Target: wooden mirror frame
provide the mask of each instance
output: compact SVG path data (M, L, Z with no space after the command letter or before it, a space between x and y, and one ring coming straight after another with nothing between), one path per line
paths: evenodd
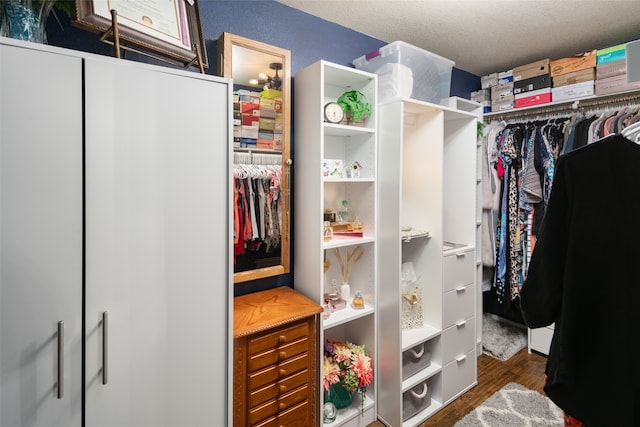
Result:
M217 74L223 77L233 78L233 47L237 46L278 57L282 59L281 84L283 108L282 151L282 176L281 193L283 210L282 215L281 244L281 261L279 265L258 268L234 273L234 284L290 273L290 231L291 227L290 200L291 189L290 170L291 161L290 156L290 122L291 100L291 54L289 50L270 45L230 33L225 32L217 39Z

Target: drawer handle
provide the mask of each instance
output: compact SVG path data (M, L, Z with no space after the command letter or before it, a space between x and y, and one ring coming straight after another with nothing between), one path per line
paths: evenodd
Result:
M57 325L57 373L58 377L57 388L57 398L62 399L64 395L64 321L59 321Z
M287 387L284 385L280 385L279 388L279 392L281 393L285 393L287 391Z
M278 338L278 343L281 344L285 343L286 341L286 337L284 335L280 335Z
M464 253L456 253L456 257L461 258L465 257L466 254Z
M413 348L409 350L409 351L413 357L417 359L423 356L424 352L424 342L421 346L420 351L418 352L416 352Z
M423 389L421 393L417 393L411 389L410 392L415 398L420 399L424 398L427 394L428 388L426 383L423 383Z
M287 358L287 353L285 351L281 351L279 354L280 359L282 360Z
M283 377L287 375L287 371L283 369L280 369L279 372L280 377Z
M280 411L284 411L287 407L287 405L286 404L281 402L280 404L279 402L279 409Z
M466 324L466 320L463 320L458 322L457 321L456 325L458 328L464 326Z
M456 292L460 293L465 291L466 290L465 286L461 286L456 288Z
M459 363L464 362L462 361L466 360L466 355L461 355L456 358L456 361Z

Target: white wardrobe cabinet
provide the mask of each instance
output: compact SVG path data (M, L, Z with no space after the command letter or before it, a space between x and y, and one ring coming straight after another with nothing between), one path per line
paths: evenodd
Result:
M84 403L84 423L89 426L190 426L225 425L229 423L230 370L230 224L228 210L220 207L229 205L229 118L231 90L226 79L47 47L3 41L2 52L2 294L2 425L79 426ZM5 96L7 92L20 99L32 82L21 77L31 69L42 69L43 84L34 95L59 120L34 138L25 138L21 126L8 120L15 114ZM55 395L56 381L49 378L56 373L55 332L34 334L28 326L41 321L51 328L59 320L65 321L64 337L71 349L64 353L65 398L69 406L70 422L53 419L45 407L58 403ZM21 284L18 275L5 276L16 260L27 262ZM9 354L6 330L21 334L22 343ZM44 316L54 309L59 295L60 304L76 317ZM28 368L24 361L45 357L41 367ZM21 204L21 216L7 203L11 196ZM32 232L29 242L21 234L9 240L20 228ZM63 277L48 274L52 263ZM21 113L33 118L28 102ZM72 297L62 294L72 287ZM36 395L35 386L45 390ZM16 377L14 385L5 380Z

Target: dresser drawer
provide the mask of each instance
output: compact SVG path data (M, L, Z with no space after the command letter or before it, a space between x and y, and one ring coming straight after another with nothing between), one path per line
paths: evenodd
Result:
M273 417L254 425L253 427L280 427L284 426L289 427L311 427L311 423L309 419L309 410L307 400Z
M460 286L453 290L446 292L443 297L443 330L454 325L459 322L474 316L475 304L475 288L473 284L469 284L465 286Z
M305 353L284 362L269 367L259 371L248 374L248 389L253 390L260 387L288 377L300 371L308 368L310 362L309 359L308 354Z
M276 331L273 331L248 340L248 352L249 356L264 352L266 350L280 347L292 343L300 338L307 337L309 333L307 322L303 322L289 327L285 327Z
M273 399L259 406L249 409L247 416L249 425L253 425L284 412L288 409L293 407L297 404L308 400L310 391L306 384L275 399Z
M456 324L445 329L442 333L443 364L446 364L452 361L458 356L466 353L474 349L475 345L475 327L476 329L475 317L471 317L471 318L457 322Z
M253 372L264 367L281 362L296 355L309 351L309 343L306 337L305 337L288 344L267 350L262 353L254 354L249 356L248 365L248 371Z
M309 380L308 370L306 369L297 373L287 377L275 383L270 383L262 387L249 392L248 405L250 407L254 407L271 399L276 398L308 382Z
M468 388L477 381L477 365L476 354L475 349L465 354L460 356L455 360L445 365L443 369L443 403L448 401L452 398Z
M474 250L444 256L443 263L443 291L446 292L454 289L462 285L466 285L474 282L476 268L475 270Z

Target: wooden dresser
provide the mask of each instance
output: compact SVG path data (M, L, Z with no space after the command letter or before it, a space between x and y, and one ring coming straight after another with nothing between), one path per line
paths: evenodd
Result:
M322 307L288 287L281 287L234 298L234 351L233 398L234 426L264 426L311 427L316 425L317 382L319 319Z

